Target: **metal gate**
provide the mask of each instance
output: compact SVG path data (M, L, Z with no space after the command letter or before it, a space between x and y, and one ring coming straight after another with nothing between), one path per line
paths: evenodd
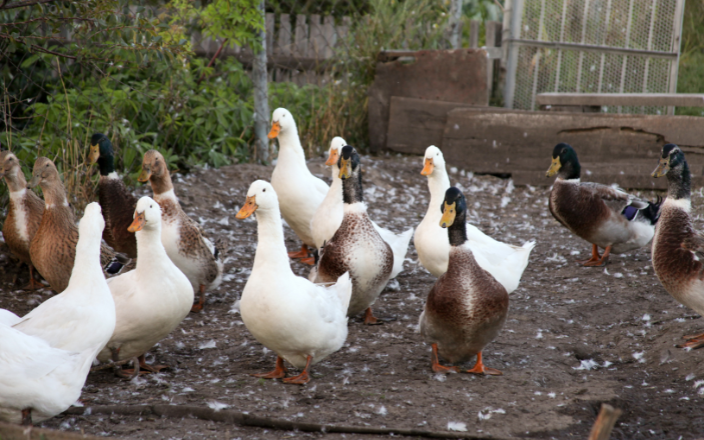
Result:
M507 40L508 50L505 104L506 108L536 110L535 94L546 92L581 93L675 93L676 89L684 0L512 0L511 4L510 31ZM613 113L659 114L667 112L665 107L603 107L602 111Z

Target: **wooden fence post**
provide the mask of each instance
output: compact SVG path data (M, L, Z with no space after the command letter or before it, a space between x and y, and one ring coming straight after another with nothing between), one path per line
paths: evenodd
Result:
M259 38L262 48L254 53L252 65L252 78L254 86L254 114L255 150L258 162L266 164L269 159L269 142L267 136L269 125L268 90L267 71L267 40L266 19L264 6L265 2L261 0L259 7L263 28L259 33Z

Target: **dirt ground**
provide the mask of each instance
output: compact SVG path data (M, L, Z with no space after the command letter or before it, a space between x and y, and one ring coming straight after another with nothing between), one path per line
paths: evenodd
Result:
M451 182L464 190L471 211L468 220L495 238L517 245L534 238L537 242L519 288L511 295L509 317L500 337L484 351L486 365L503 370L503 377L479 377L465 374L437 375L430 370L430 348L416 331L418 319L434 278L417 263L417 254L411 244L403 271L374 306L378 316L397 319L380 326L363 326L359 318L350 320L347 344L313 369L313 380L304 387L250 377L251 373L272 370L276 356L252 339L234 306L250 273L256 246L256 221L234 219L252 180L270 178L272 167L236 165L214 170L199 170L175 179L176 191L188 213L225 245L225 279L219 290L209 293L204 313L190 315L175 332L153 349L147 359L172 366L172 370L123 382L107 371L90 374L82 398L85 407L105 405L171 404L223 408L281 419L321 423L432 429L442 431L465 424L468 434L495 437L586 438L602 401L624 410L611 438L620 439L694 439L704 437L704 417L700 416L704 393L704 350L688 352L674 347L684 335L704 332L704 320L679 304L661 287L651 268L649 249L613 256L606 268L582 268L573 261L589 258L590 246L561 227L547 212L547 187L514 187L511 181L451 169ZM199 420L90 414L55 417L41 426L128 439L264 439L325 436L316 434L247 428ZM417 225L426 211L429 195L420 157L363 157L365 193L371 218L397 232ZM51 294L18 292L10 282L16 270L5 248L0 255L1 306L23 315ZM693 197L698 228L704 229L700 216L704 203L700 189ZM320 157L309 163L314 174L330 179ZM301 244L286 226L286 246L293 251ZM329 434L328 438L378 438L374 436ZM295 261L292 268L304 276L309 268ZM151 194L149 187L141 187L139 194ZM654 192L642 192L642 197L655 198ZM24 270L20 282L27 282Z

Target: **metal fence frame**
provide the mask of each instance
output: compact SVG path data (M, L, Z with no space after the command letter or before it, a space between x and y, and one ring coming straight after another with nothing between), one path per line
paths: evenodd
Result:
M515 103L516 79L518 72L518 57L520 48L525 46L539 48L555 49L560 57L565 50L580 52L580 59L576 93L584 92L580 87L580 75L584 53L591 52L602 53L600 70L603 72L605 56L609 54L624 55L622 78L625 78L626 60L630 57L638 57L645 58L645 69L642 93L647 93L646 83L648 76L649 63L651 59L663 59L670 60L669 78L667 90L662 90L657 92L676 93L678 68L685 0L651 0L653 11L660 2L675 1L675 6L673 27L670 51L647 50L603 45L585 44L585 34L583 29L581 43L521 38L521 32L524 15L524 6L526 2L542 2L542 11L545 11L545 0L506 0L503 43L506 50L504 55L507 69L504 93L505 108L514 108ZM629 0L628 28L626 32L626 46L628 46L629 34L634 2L643 0ZM538 72L534 77L531 109L535 108L535 94L548 90L536 90ZM563 0L562 28L564 28L565 18L565 11L570 0ZM650 50L653 32L654 15L650 25L648 46ZM555 85L560 84L560 64L558 60ZM622 79L618 93L624 93L624 83ZM674 114L674 107L668 107L668 114ZM586 0L584 9L586 13L590 0ZM543 26L544 12L540 18L540 26ZM600 81L598 93L602 93ZM607 14L607 27L609 18L610 10ZM616 112L621 113L620 106ZM608 8L612 1L608 0Z

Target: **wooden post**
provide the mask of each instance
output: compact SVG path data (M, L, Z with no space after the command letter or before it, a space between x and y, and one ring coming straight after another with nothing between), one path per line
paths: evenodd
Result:
M501 47L502 31L502 23L495 21L485 21L485 33L486 47ZM490 60L487 64L487 73L488 79L487 84L488 86L489 100L491 100L494 88L494 78L495 72L500 72L500 60Z
M302 15L297 15L295 29L294 38L293 55L297 58L303 58L307 56L308 48L308 26L306 22L306 16ZM294 71L292 74L292 79L295 78L294 82L298 85L302 85L305 84L305 74L300 71Z
M592 428L589 438L589 440L608 440L612 430L618 418L622 413L621 409L616 409L607 404L602 404L600 412Z
M281 14L279 18L279 26L274 53L278 56L289 57L291 56L291 43L292 41L290 15L288 14ZM283 69L276 69L276 80L279 82L285 82L290 80L290 71Z
M259 37L262 47L254 55L253 61L252 78L254 86L254 120L255 142L255 152L258 162L267 164L269 159L269 141L267 137L269 126L268 89L267 74L267 41L265 11L264 7L265 1L261 0L259 7L263 28L259 33Z
M481 21L477 20L470 20L469 41L469 47L473 49L478 48L479 40L479 35L480 31Z

